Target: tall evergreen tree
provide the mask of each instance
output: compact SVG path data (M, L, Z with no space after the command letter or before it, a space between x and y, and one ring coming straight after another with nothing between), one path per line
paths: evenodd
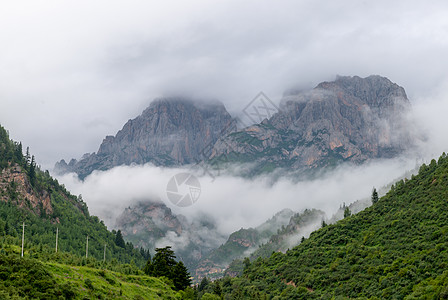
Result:
M125 242L122 235L121 230L118 230L116 234L115 240L115 244L120 247L123 248L127 247L126 246Z
M221 297L222 295L222 289L220 284L219 281L216 281L214 285L213 292L215 294Z
M208 277L204 277L201 281L198 287L198 291L200 292L206 289L209 284L209 282L207 278Z
M28 173L31 185L34 186L36 181L36 167L34 155L33 155L31 159L31 161L29 167L29 171Z
M344 211L344 218L346 218L350 216L351 216L351 212L349 208L350 207L346 207Z
M25 160L25 164L28 168L30 161L31 157L30 156L29 147L27 147L26 152Z
M184 265L182 261L179 261L174 268L173 273L173 281L175 288L179 290L183 290L190 286L191 282L190 275L187 269Z
M372 203L373 204L377 203L379 199L378 194L376 188L373 188L371 199Z
M159 277L164 276L168 278L172 279L173 268L176 264L175 256L173 250L171 250L171 245L163 248L155 248L156 252L153 258L152 264L153 266L153 276Z
M151 261L151 259L150 257L147 261L147 262L144 268L143 267L143 272L148 275L150 276L154 276L154 269L153 265Z

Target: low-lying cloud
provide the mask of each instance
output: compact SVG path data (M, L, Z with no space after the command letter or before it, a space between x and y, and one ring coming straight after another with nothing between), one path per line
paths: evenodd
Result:
M192 220L205 214L213 217L221 233L228 234L243 227L255 227L270 218L277 212L285 208L289 208L295 211L301 211L307 208L315 208L323 210L329 217L335 212L343 202L349 203L369 196L373 186L380 187L399 177L407 170L414 168L417 163L412 159L379 160L362 166L342 166L318 179L309 181L303 181L296 183L289 179L281 179L272 184L271 178L267 176L248 179L226 175L213 178L196 170L196 175L201 184L201 195L197 202L190 206L181 208L172 204L167 197L166 186L171 177L179 173L193 171L182 168L162 168L148 164L144 165L124 166L116 167L108 171L94 172L83 181L78 180L77 176L73 174L68 174L59 178L69 190L76 194L82 194L92 213L103 219L108 226L113 227L116 217L123 212L124 208L132 205L137 200L146 199L154 201L161 200L177 214L181 214Z

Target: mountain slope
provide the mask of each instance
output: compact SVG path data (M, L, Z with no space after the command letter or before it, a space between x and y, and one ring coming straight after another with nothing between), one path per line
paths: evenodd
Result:
M133 244L117 245L115 241L116 237L115 233L108 231L104 223L95 216L90 216L86 203L79 197L72 195L61 185L46 172L41 171L35 163L34 157L24 156L22 152L22 145L10 140L8 134L4 128L0 126L0 235L17 236L22 233L22 222L26 224L25 231L26 241L39 245L47 245L53 248L55 244L57 228L59 236L58 250L68 252L82 256L86 256L86 240L89 235L89 244L88 255L102 260L104 253L104 245L107 245L106 260L115 259L120 262L127 263L133 261L138 265L143 265L147 258L144 252L133 248Z
M150 162L156 165L166 166L195 163L202 160L210 154L204 152L209 150L224 130L234 127L234 122L224 106L218 102L206 103L194 102L190 99L180 98L164 98L154 100L146 110L138 117L128 121L120 131L115 136L107 136L103 141L97 153L84 155L80 161L72 160L68 164L63 160L56 164L55 169L58 173L76 172L82 180L94 170L106 170L121 165L128 165L132 163L141 164Z
M341 76L332 82L323 82L311 91L286 94L282 100L279 112L260 123L227 135L216 143L211 156L211 163L228 162L255 163L256 167L251 171L256 174L280 167L303 170L331 166L345 161L360 163L372 158L389 158L397 155L410 148L413 140L405 119L406 113L411 107L403 88L383 77L377 76L370 76L366 78Z
M255 228L241 229L231 234L225 243L214 249L199 261L195 270L195 279L199 280L204 277L213 278L211 279L222 277L226 268L229 266L230 262L248 255L263 243L270 239L277 231L288 224L294 213L294 212L288 209L284 209L276 214L270 219Z
M237 295L249 299L262 294L279 295L283 298L306 299L330 299L334 297L404 299L437 299L447 297L448 293L447 267L448 261L448 196L448 158L444 153L437 162L433 160L429 165L423 165L416 176L409 180L402 180L396 183L387 194L375 204L357 214L325 227L315 232L298 246L284 254L276 253L267 259L258 259L247 266L242 277L231 280L231 284L222 282L226 294Z
M0 254L0 298L5 299L178 299L185 295L182 291L176 293L171 285L161 279L142 275L131 275L85 266L74 266L53 262L43 262L29 257L19 258L18 253L9 253L8 255Z
M182 215L176 215L172 213L171 209L161 202L141 201L127 208L117 219L116 226L122 229L123 235L125 239L140 247L150 249L170 245L193 275L198 262L212 250L219 246L226 239L217 229L215 222L209 217L204 216L190 222Z

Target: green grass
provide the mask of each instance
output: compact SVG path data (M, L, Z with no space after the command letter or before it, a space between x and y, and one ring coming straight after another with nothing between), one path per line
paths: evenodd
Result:
M124 271L112 271L110 263L99 262L94 259L88 259L77 257L73 254L60 252L56 254L49 249L44 247L41 251L37 246L32 246L24 251L24 258L20 257L21 247L10 243L11 241L18 242L12 237L5 238L1 237L0 242L0 299L191 299L184 291L175 291L172 282L164 277L158 278L148 276L134 266L118 264L113 266L112 269ZM193 291L189 288L187 293ZM78 264L69 263L71 261Z
M180 294L172 290L170 285L159 278L155 278L144 275L127 275L115 272L80 266L72 266L56 263L44 263L46 268L54 277L57 283L61 285L68 283L74 290L77 299L105 297L103 299L180 299Z

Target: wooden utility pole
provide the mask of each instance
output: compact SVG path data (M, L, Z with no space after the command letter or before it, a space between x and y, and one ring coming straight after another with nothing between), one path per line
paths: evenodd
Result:
M104 246L104 251L103 262L105 262L106 258L106 243Z
M21 257L23 257L24 251L24 234L25 222L23 222L22 237L22 244L21 253Z
M55 251L57 254L58 248L58 228L57 226L56 237L56 242Z
M88 258L88 241L89 237L87 234L86 248L86 258Z

